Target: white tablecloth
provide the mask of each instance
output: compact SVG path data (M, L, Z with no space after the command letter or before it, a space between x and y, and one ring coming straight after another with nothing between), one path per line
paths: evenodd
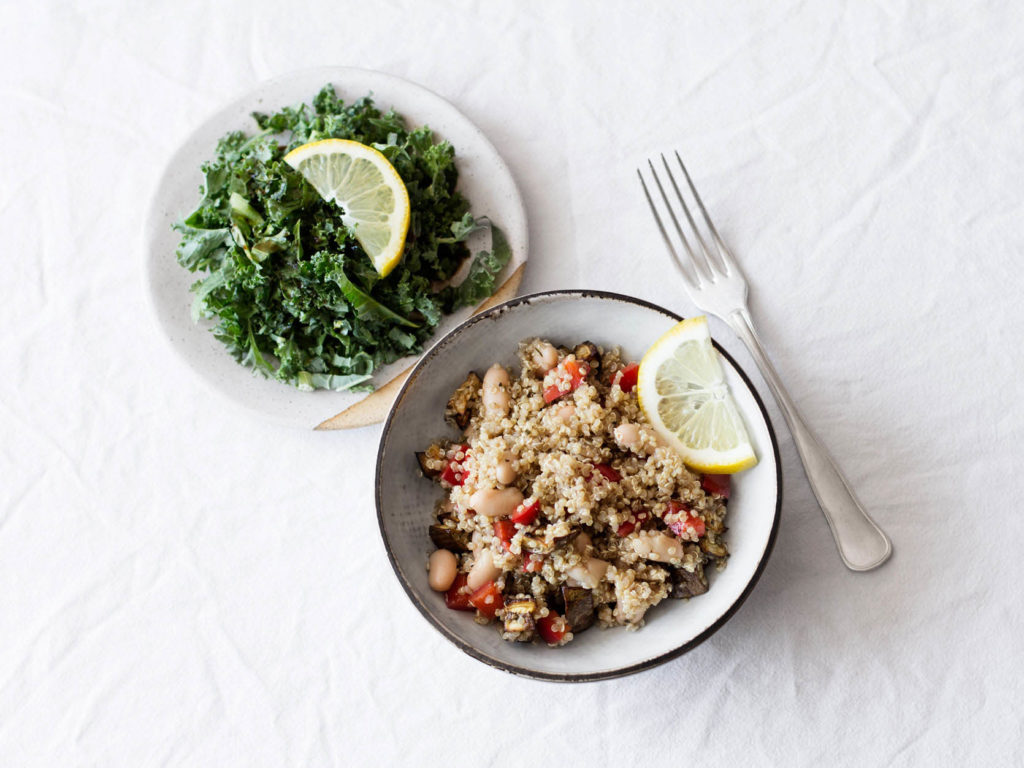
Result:
M0 308L0 764L7 766L636 765L801 765L1021 765L1024 559L1021 256L1024 245L1024 5L1012 2L743 3L365 2L111 2L0 5L3 297ZM527 203L533 245L524 291L577 286L618 290L693 314L642 201L633 170L652 152L679 148L753 284L752 309L790 391L895 545L894 558L878 572L854 574L842 567L774 403L786 479L782 526L773 557L751 598L723 629L696 650L654 671L603 683L564 687L516 678L485 667L449 645L415 612L392 573L378 536L370 491L379 428L327 434L276 429L208 393L164 346L143 298L141 219L163 163L192 127L222 103L273 74L326 63L374 68L416 80L450 99L486 132L512 167ZM714 333L746 365L750 360L723 324Z

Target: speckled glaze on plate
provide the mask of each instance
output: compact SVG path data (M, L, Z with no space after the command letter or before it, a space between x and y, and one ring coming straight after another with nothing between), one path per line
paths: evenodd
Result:
M380 109L393 108L404 116L410 128L426 124L455 147L460 190L467 198L475 216L488 216L506 232L513 258L497 281L499 286L526 261L528 245L527 223L522 200L510 171L486 136L450 103L420 85L383 73L352 68L328 67L289 74L264 83L217 112L195 130L172 156L158 185L145 222L146 270L149 299L161 330L178 356L209 386L231 400L279 424L309 429L367 397L363 394L324 391L304 392L238 365L209 331L210 323L193 324L190 313L192 295L188 288L198 277L177 265L175 251L179 238L170 225L194 209L202 181L200 164L212 157L217 140L231 130L255 131L252 111L270 111L312 99L325 83L333 83L340 97L348 101L371 93ZM407 368L417 358L409 356L379 370L373 380L380 386ZM472 310L468 307L442 319L433 339L438 339L469 317ZM472 252L489 246L486 233L476 233L468 243Z
M530 336L540 336L562 344L587 339L603 346L621 346L627 359L639 360L646 349L681 317L646 301L616 294L591 291L553 291L514 299L468 320L429 350L412 371L385 424L378 453L375 495L379 523L386 550L399 581L421 614L452 643L478 660L508 672L546 680L576 682L618 677L654 667L694 648L721 627L751 593L768 560L778 530L782 490L781 468L776 437L764 405L745 373L719 345L725 376L747 425L760 462L755 467L734 477L727 521L731 558L721 574L709 569L710 591L689 601L666 600L648 612L646 625L637 632L593 627L562 648L502 641L494 625L477 625L470 614L446 609L443 596L429 589L425 564L432 547L426 532L441 492L438 486L420 475L414 453L440 437L458 437L454 429L443 422L443 409L450 394L470 370L481 372L497 361L517 371L517 341Z

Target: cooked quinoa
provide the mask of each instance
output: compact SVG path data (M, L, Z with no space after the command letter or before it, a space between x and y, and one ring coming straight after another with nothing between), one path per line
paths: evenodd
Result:
M618 349L604 350L587 341L568 349L537 338L519 343L519 377L495 365L482 378L471 372L447 404L446 418L463 433L461 439L438 441L418 456L422 471L445 488L429 536L439 551L430 557L430 582L452 609L475 611L478 623L496 622L506 640L528 642L537 637L551 645L564 645L593 624L641 628L648 610L666 598L691 598L708 590L705 566L725 567L728 553L724 540L728 478L692 473L670 447L662 443L644 416L636 398L636 365L624 365Z

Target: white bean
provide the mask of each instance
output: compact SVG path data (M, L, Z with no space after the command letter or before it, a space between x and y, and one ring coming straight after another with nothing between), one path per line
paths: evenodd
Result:
M639 428L636 424L629 422L623 422L614 429L614 436L617 443L624 450L635 450L640 447L641 436Z
M588 558L586 566L594 581L595 587L605 575L609 567L609 563L598 558Z
M431 588L436 591L443 592L448 590L454 581L457 574L457 560L453 553L444 549L439 549L432 553L428 562L428 581Z
M523 495L517 488L510 487L501 489L485 488L476 491L470 498L470 506L477 513L487 517L498 517L511 515L523 500Z
M592 545L592 537L584 531L582 531L576 535L572 542L572 546L575 551L581 555L585 553L588 547Z
M484 406L486 410L503 416L507 415L510 406L509 383L510 382L508 372L499 364L494 364L486 371L482 385Z
M531 360L535 370L541 374L545 374L556 366L558 362L558 353L555 347L547 342L540 342L532 352Z
M571 404L567 404L562 406L556 411L555 416L556 419L564 424L568 424L575 412L575 406Z
M606 573L610 564L598 558L589 557L584 559L582 563L570 569L567 573L567 582L572 586L577 586L592 589L596 588Z
M515 481L517 474L513 461L507 457L502 457L499 461L496 470L496 477L498 481L504 485L508 485Z
M488 582L496 579L501 573L501 569L495 565L490 551L486 549L479 552L473 565L468 574L467 581L467 585L471 590L475 590Z
M675 560L681 560L683 553L683 545L678 539L664 533L653 531L640 531L633 543L634 552L648 559L660 562L667 562Z

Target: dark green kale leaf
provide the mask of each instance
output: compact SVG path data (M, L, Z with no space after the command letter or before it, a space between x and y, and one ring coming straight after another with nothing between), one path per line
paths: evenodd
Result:
M508 245L500 231L486 220L474 221L465 199L455 189L458 179L453 147L445 141L437 141L427 126L410 131L395 111L381 112L368 96L346 105L328 84L311 101L267 114L253 114L260 133L233 132L219 140L214 157L202 166L204 183L198 207L174 227L182 236L177 252L179 264L201 276L194 285L193 317L214 320L213 332L238 362L304 389L367 389L372 373L381 366L418 351L432 335L444 313L475 304L493 293L497 276L510 258ZM410 197L411 221L401 262L383 279L342 220L341 208L326 201L282 158L293 147L325 138L349 139L374 146L390 160L405 183ZM443 287L469 257L464 240L481 227L491 227L492 250L476 254L461 284Z
M446 287L441 294L441 301L444 312L451 312L460 307L475 306L494 293L497 277L508 263L511 257L511 250L504 233L485 218L481 218L471 225L466 222L461 222L452 226L453 233L460 241L481 227L481 222L490 229L492 241L491 251L480 251L474 258L467 276L459 285Z

